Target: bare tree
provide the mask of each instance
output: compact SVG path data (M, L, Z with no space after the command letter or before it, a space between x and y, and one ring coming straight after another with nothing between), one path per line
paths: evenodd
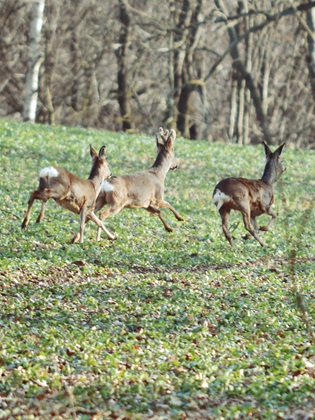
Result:
M37 104L39 80L39 72L43 57L41 53L40 41L43 22L45 0L34 0L32 6L32 15L30 27L30 36L28 58L28 68L25 85L25 96L23 114L24 121L28 121L35 122Z
M201 35L202 27L199 23L203 9L203 0L184 0L179 8L175 2L170 2L171 21L173 25L169 30L170 65L169 63L171 92L168 113L168 118L173 126L187 138L197 138L198 134L198 126L197 121L192 118L194 113L194 107L192 97L193 92L200 92L202 75L202 56L197 54L196 50Z
M78 125L117 130L151 132L152 128L162 124L175 128L188 138L195 139L234 141L244 144L265 139L275 143L287 141L299 145L313 145L315 124L314 111L314 21L315 0L291 0L287 2L277 2L273 0L231 0L227 2L220 0L185 0L181 1L159 0L116 0L109 2L94 0L45 0L45 22L42 41L43 61L40 70L39 87L32 90L38 93L36 121L51 124ZM23 119L25 78L28 68L31 10L35 3L22 0L2 0L0 4L0 55L2 66L0 77L0 115Z
M24 89L25 82L24 79L25 69L27 61L23 46L25 42L25 32L29 29L28 22L25 18L28 14L30 6L14 0L6 0L0 3L0 60L1 64L0 83L0 93L1 101L0 114L3 116L21 115L23 111Z
M122 121L122 127L123 131L129 131L132 127L131 121L132 121L130 104L129 103L130 94L128 84L128 78L127 53L129 42L130 20L129 14L125 4L124 0L118 0L119 6L119 20L121 24L119 39L119 44L116 49L115 53L117 60L118 69L117 73L118 93L117 95L119 104Z
M315 103L315 8L311 8L306 12L307 32L308 53L306 55L308 67L313 98ZM305 0L309 5L311 2L310 0Z
M227 27L231 45L230 49L230 53L233 60L233 68L235 72L235 77L239 78L241 92L239 113L240 111L243 117L244 103L244 90L245 86L250 91L252 100L256 111L256 116L265 138L270 141L270 132L266 115L263 108L260 94L252 75L248 70L249 57L248 59L249 50L247 52L247 60L242 59L239 49L237 31L235 25L229 24ZM226 16L227 15L227 11L222 0L215 0L215 3L221 13ZM242 122L242 117L240 117Z

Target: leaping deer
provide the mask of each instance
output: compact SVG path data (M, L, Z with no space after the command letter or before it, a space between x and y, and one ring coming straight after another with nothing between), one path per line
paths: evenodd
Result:
M271 219L267 226L261 227L260 230L267 231L270 225L276 217L276 213L271 208L274 201L273 189L278 179L285 170L281 160L281 156L282 150L285 144L283 144L274 152L271 151L267 144L263 142L266 158L266 163L261 180L253 180L242 178L227 178L220 181L215 188L213 194L213 202L217 208L222 220L222 227L225 237L233 247L232 237L228 229L228 220L231 210L241 211L245 228L263 247L267 244L262 240L258 234L259 229L256 220L257 217L265 213L271 216Z
M105 232L110 240L117 237L107 230L99 218L95 215L94 210L96 199L103 183L104 179L110 176L110 171L106 159L105 146L101 147L99 153L90 145L90 154L92 158L92 166L89 178L85 180L75 175L60 167L46 167L40 171L39 181L39 185L38 189L32 192L29 199L27 212L22 225L22 229L26 228L30 219L31 210L34 200L42 200L42 206L41 213L37 219L37 223L41 221L44 215L46 201L52 198L62 207L80 215L80 230L78 234L78 238L82 244L86 218L92 219L97 226Z
M156 134L156 141L158 153L154 163L150 169L131 174L110 177L103 182L101 190L97 198L95 208L95 212L99 211L106 204L106 208L99 215L101 221L120 212L125 208L143 208L149 212L157 215L163 223L164 227L168 232L174 231L166 222L161 215L161 208L167 208L172 211L177 220L184 221L183 217L164 199L164 185L167 171L177 169L174 153L174 143L176 138L176 134L175 130L165 131L160 127L158 136ZM101 233L101 229L99 226L96 240L100 240ZM79 238L79 233L72 239L75 243Z

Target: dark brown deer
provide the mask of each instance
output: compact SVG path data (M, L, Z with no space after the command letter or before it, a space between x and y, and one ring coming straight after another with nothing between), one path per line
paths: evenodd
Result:
M90 152L92 159L92 168L88 180L83 179L73 174L62 168L56 167L46 167L40 171L39 182L39 188L31 193L25 218L22 224L22 229L26 228L30 219L31 210L34 200L40 200L44 203L37 221L41 221L44 215L46 201L51 198L55 200L60 206L76 214L80 214L80 231L77 236L81 243L83 242L83 236L86 218L92 219L96 223L99 228L104 230L109 239L116 239L116 237L106 229L100 219L95 215L94 211L95 203L104 179L110 176L110 171L106 161L105 146L100 149L99 153L90 145Z
M213 194L213 202L217 208L222 220L222 227L224 234L231 246L233 246L232 237L228 229L228 220L231 210L241 211L245 228L263 247L267 244L262 240L258 234L259 229L256 220L257 217L265 213L272 217L268 225L260 228L260 230L267 231L272 221L276 218L276 214L271 207L274 201L273 189L278 179L285 170L281 160L281 155L284 144L281 145L273 154L267 144L263 142L265 150L266 162L263 175L260 180L253 180L242 178L227 178L220 181L215 188Z
M159 217L167 231L172 232L173 229L166 223L161 214L161 208L167 208L172 211L176 218L181 221L185 219L164 199L164 184L167 171L176 169L176 165L174 153L174 144L176 137L175 129L170 131L160 128L159 133L156 137L156 141L158 152L155 162L150 169L131 174L110 177L104 181L96 202L95 208L95 212L99 211L106 204L106 208L100 214L100 219L103 220L120 212L125 208L143 208L149 212L155 214ZM96 240L100 240L101 230L99 227ZM73 242L77 241L79 237L78 234L73 238Z

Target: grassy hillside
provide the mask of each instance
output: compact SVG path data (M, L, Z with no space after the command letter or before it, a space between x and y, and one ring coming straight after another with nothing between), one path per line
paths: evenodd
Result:
M221 143L192 142L180 138L176 140L177 171L168 173L166 181L166 198L185 218L185 222L178 222L169 211L163 210L166 219L175 231L168 234L159 219L142 210L127 210L106 221L106 227L118 234L118 240L96 242L96 227L87 224L84 244L70 245L69 241L79 227L79 218L49 201L44 222L35 224L41 203L35 202L30 224L25 231L20 229L30 192L37 187L39 169L48 165L58 165L87 178L90 168L89 143L98 148L105 143L112 174L116 175L148 168L155 159L155 140L153 135L131 135L73 128L34 126L0 120L0 255L0 292L1 307L0 330L0 418L160 419L291 418L308 413L314 417L315 363L313 332L315 314L314 299L315 256L313 199L315 182L315 152L285 149L283 155L287 169L276 189L276 209L279 216L270 232L262 233L269 247L263 248L254 240L245 241L240 214L233 213L230 224L235 238L235 249L230 248L221 231L219 218L211 201L213 188L220 179L229 175L257 178L261 176L265 161L263 147L229 145Z

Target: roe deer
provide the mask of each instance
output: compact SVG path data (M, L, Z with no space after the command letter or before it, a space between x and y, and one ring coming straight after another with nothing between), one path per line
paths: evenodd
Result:
M39 188L31 193L25 218L22 224L22 229L26 228L29 222L32 207L34 200L40 200L43 202L42 209L37 221L41 221L44 215L46 201L52 198L62 207L80 215L80 231L77 236L81 243L83 242L83 236L85 221L87 216L95 222L99 228L105 231L109 239L116 239L116 237L106 229L100 219L95 215L94 210L97 196L101 188L103 180L110 176L110 171L106 161L105 146L100 149L99 153L90 145L90 152L92 159L92 168L88 180L83 179L59 167L46 167L40 171L39 182Z
M166 175L169 169L173 170L177 168L175 161L174 150L174 144L176 136L175 130L168 131L161 128L159 130L160 139L156 134L156 141L158 152L156 159L150 169L132 174L111 177L105 180L96 201L95 212L99 211L106 203L106 209L99 214L102 221L106 218L114 215L126 208L143 208L159 217L167 231L172 232L173 229L166 223L161 214L161 208L167 208L172 211L176 218L181 221L185 219L164 199L164 184ZM96 240L100 240L101 230L99 227ZM78 234L73 238L73 242L78 241Z
M281 155L284 143L274 152L271 151L267 144L263 142L265 150L266 162L263 175L260 180L253 180L242 178L227 178L220 181L215 188L213 194L213 202L221 216L222 222L222 227L224 234L231 246L233 246L232 237L228 229L228 219L231 210L236 210L242 213L245 228L262 246L266 246L265 242L262 240L258 234L259 229L256 220L257 217L265 213L272 217L268 225L260 228L260 230L267 231L272 221L276 218L276 214L271 208L274 201L273 191L276 182L285 169L281 161Z

